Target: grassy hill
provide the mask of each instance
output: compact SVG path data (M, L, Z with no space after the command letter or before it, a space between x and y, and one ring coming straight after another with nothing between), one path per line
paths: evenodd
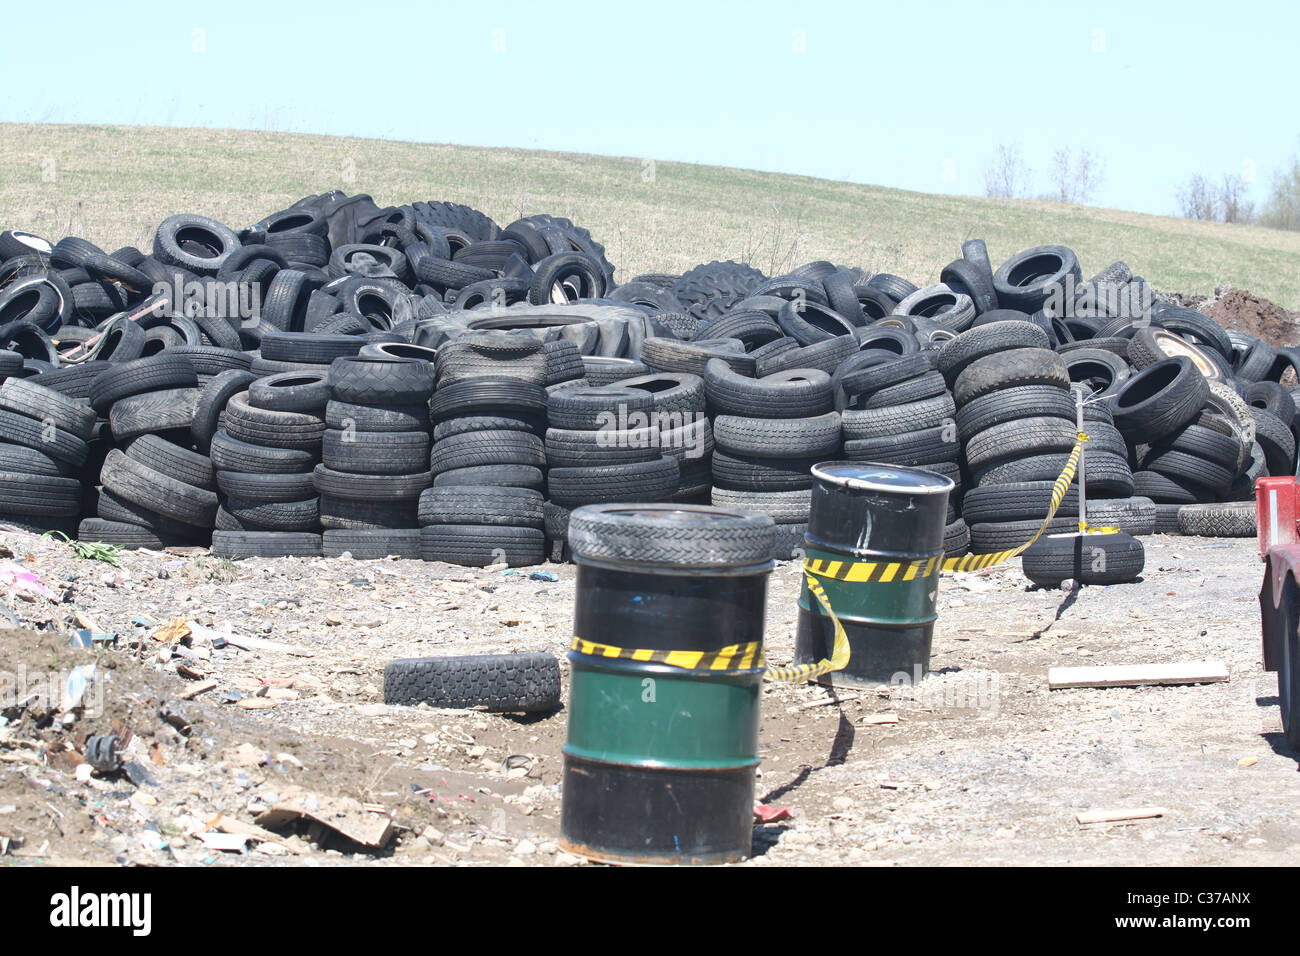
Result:
M647 271L680 272L704 260L732 258L747 261L771 275L814 258L898 273L920 284L932 283L966 238L985 237L995 264L1026 246L1058 242L1076 249L1087 275L1120 258L1162 290L1208 295L1221 282L1248 289L1291 309L1300 309L1300 234L1055 203L938 195L753 171L626 158L229 130L0 124L0 228L23 228L54 239L72 232L111 249L130 243L148 250L156 224L177 211L204 213L239 228L304 196L332 188L372 194L381 205L439 199L472 204L503 224L536 211L571 217L604 242L621 279Z

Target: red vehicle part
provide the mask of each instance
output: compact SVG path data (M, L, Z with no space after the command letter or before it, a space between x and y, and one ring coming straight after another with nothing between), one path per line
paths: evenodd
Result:
M1259 551L1261 559L1267 561L1259 598L1261 616L1264 669L1278 672L1279 701L1285 738L1293 748L1300 749L1300 633L1296 630L1300 622L1300 537L1297 533L1297 500L1300 496L1300 485L1294 477L1258 479L1256 489Z

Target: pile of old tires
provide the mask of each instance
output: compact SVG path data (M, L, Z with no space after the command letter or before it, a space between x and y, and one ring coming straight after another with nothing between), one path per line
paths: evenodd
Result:
M1064 246L1033 247L993 268L983 241L971 240L930 286L817 261L773 278L738 262L709 262L680 275L643 274L619 285L602 246L571 220L536 214L501 227L469 207L437 202L379 208L369 196L310 196L241 230L189 213L160 224L151 249L106 251L77 236L50 242L23 232L0 232L0 520L33 530L57 529L129 547L212 546L220 555L410 556L486 567L566 559L568 513L579 505L678 501L757 510L776 520L774 557L796 557L811 507L811 464L840 457L927 468L954 480L944 544L950 556L1021 545L1043 520L1055 481L1078 438L1076 392L1082 395L1088 520L1129 533L1246 533L1255 478L1294 472L1300 417L1289 385L1299 354L1223 328L1202 314L1159 299L1120 261L1085 281L1076 255ZM1073 530L1078 520L1078 490L1068 491L1044 542Z

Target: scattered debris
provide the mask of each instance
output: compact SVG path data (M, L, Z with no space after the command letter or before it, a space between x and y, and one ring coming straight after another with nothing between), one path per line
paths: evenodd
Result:
M1050 689L1123 687L1150 685L1197 684L1229 681L1229 671L1226 664L1216 661L1199 661L1128 665L1070 667L1054 667L1049 669L1048 682Z

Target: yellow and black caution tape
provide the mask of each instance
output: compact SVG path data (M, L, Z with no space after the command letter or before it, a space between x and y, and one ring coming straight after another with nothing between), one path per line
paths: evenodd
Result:
M849 664L850 650L847 635L818 578L825 578L848 583L879 583L906 582L944 572L979 570L1002 562L1019 555L1041 537L1054 517L1076 473L1083 443L1090 439L1085 432L1079 430L1076 442L1059 477L1054 484L1048 513L1039 528L1029 540L1016 548L983 555L968 555L941 561L938 557L901 562L858 562L839 560L804 560L804 571L809 591L833 623L834 635L831 657L816 663L786 667L767 664L764 674L766 680L780 682L804 682L845 668ZM732 645L712 652L627 649L587 641L575 636L571 650L592 656L657 663L693 670L744 670L763 665L760 642ZM1106 533L1117 529L1092 529L1092 533ZM1087 531L1086 522L1080 521L1081 529Z
M726 671L751 669L762 665L761 642L730 645L711 652L673 650L627 649L585 640L579 637L574 637L570 650L590 656L663 664L684 669Z
M764 676L766 680L778 682L802 682L812 680L827 673L843 670L849 664L850 650L846 632L832 609L829 601L819 581L805 570L805 576L810 593L814 596L834 625L834 635L832 656L816 663L786 667L767 665Z

